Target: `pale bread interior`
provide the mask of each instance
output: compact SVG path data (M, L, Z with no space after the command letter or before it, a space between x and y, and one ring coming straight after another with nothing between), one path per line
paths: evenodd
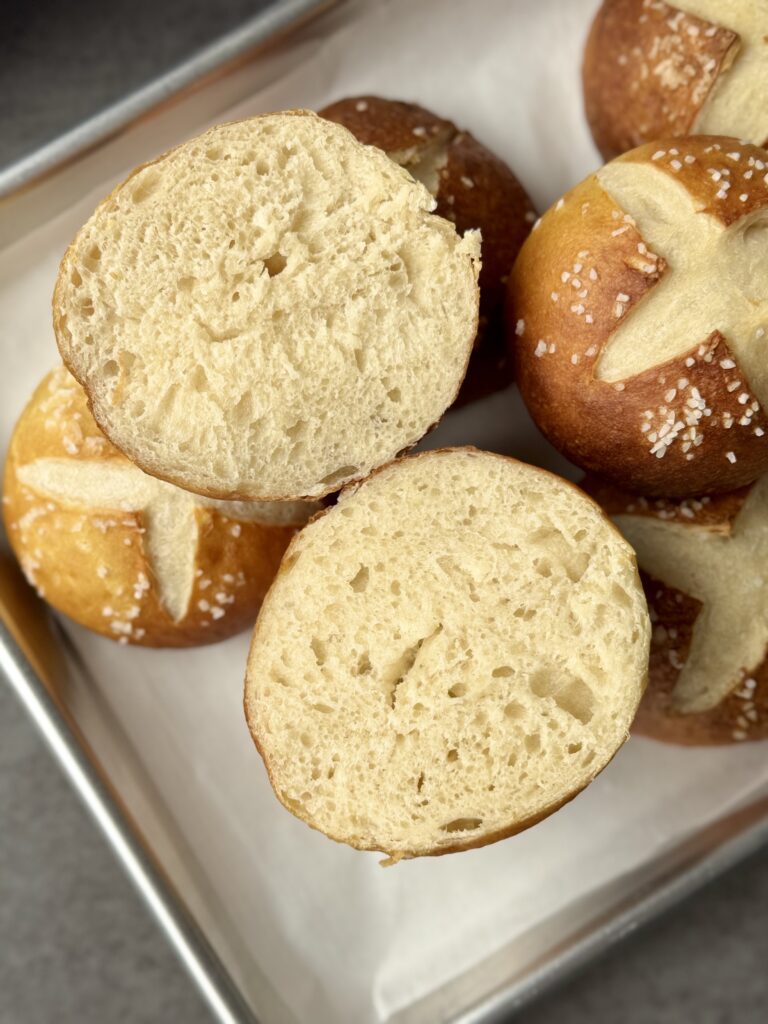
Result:
M764 0L673 0L672 6L710 23L730 30L739 35L738 48L730 63L722 67L714 86L695 119L692 130L696 134L719 134L747 139L761 145L768 139L768 106L765 99L768 94L768 51L765 40L768 33L768 6Z
M54 458L42 458L16 468L16 474L20 483L45 499L53 499L80 511L103 512L107 516L99 517L107 529L111 522L110 513L141 512L144 529L143 543L157 586L160 601L175 622L186 616L193 587L198 541L198 525L194 508L212 508L235 522L257 522L276 525L302 524L318 508L307 502L274 503L217 501L198 496L147 475L127 461Z
M257 622L246 675L246 710L278 796L297 815L338 840L396 855L418 855L481 844L531 823L580 790L598 773L625 739L645 682L649 636L647 612L632 552L598 508L579 491L554 476L509 459L465 448L403 460L379 472L305 529L293 542Z
M657 580L703 602L703 606L696 620L689 654L682 667L672 694L672 705L681 713L705 712L715 707L755 669L764 661L768 647L768 477L763 477L753 488L735 520L730 534L716 528L671 522L648 516L622 515L615 517L616 524L637 552L640 567Z
M359 144L347 130L307 112L269 115L212 129L136 173L100 207L78 235L62 265L55 298L58 340L66 363L88 390L96 418L111 440L145 470L187 488L221 498L280 499L322 495L370 471L420 439L450 405L463 378L477 324L479 235L469 232L463 240L450 223L432 214L434 198L379 150Z
M763 404L768 403L768 293L765 286L765 268L768 263L768 208L755 211L727 228L716 218L697 209L693 198L682 184L652 165L620 160L607 164L597 175L601 185L624 212L633 218L645 244L652 251L638 254L640 262L662 257L669 264L665 273L615 329L597 361L596 376L605 381L620 381L696 349L717 329L724 335L742 370L744 387L735 389L734 408L737 420L740 414L738 395L748 386ZM617 319L625 313L628 296L617 294L614 314ZM722 163L735 169L724 150ZM748 191L748 183L734 185Z

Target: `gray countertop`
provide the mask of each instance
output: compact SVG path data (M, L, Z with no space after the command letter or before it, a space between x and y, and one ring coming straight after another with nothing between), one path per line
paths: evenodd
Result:
M210 1020L207 1010L8 689L0 683L0 1024L113 1024L156 1024L167 1021L201 1024ZM693 1020L700 1024L763 1024L768 1018L768 849L731 872L665 918L641 931L578 977L519 1015L528 1024L613 1024L679 1024ZM11 2L4 11L0 50L0 95L12 101L0 105L0 166L9 162L150 77L262 6L253 0L189 0L162 4L154 0L62 3L40 0L35 3Z

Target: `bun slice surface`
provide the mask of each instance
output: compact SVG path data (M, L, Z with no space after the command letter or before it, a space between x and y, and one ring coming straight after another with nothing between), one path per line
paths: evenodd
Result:
M322 496L364 475L418 441L439 419L460 388L477 328L479 239L475 232L460 237L451 223L430 213L436 204L426 189L377 150L359 144L347 130L307 112L296 110L218 126L135 171L97 209L64 255L54 295L54 326L64 362L86 390L95 419L111 441L146 472L198 493L221 499L275 500Z
M357 848L383 850L395 859L465 850L512 835L546 817L591 782L625 741L645 684L649 639L647 611L632 551L598 507L578 489L550 474L508 458L465 448L431 452L398 461L342 494L338 504L311 522L291 544L257 621L247 668L245 702L247 721L280 801L309 825Z

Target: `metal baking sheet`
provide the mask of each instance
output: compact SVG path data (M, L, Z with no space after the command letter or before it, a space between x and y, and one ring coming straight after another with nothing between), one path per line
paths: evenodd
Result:
M241 718L240 691L247 636L191 653L121 649L50 615L6 558L0 565L0 669L24 703L221 1022L282 1021L473 1022L498 1020L768 839L768 771L763 743L708 751L676 749L634 738L595 784L554 817L517 839L459 856L379 868L375 857L340 848L292 819L273 799ZM542 207L597 161L584 138L575 77L581 43L595 0L493 0L470 6L456 0L350 2L303 29L291 43L212 80L144 119L2 204L0 224L0 338L5 372L0 387L0 436L5 447L15 416L55 355L47 307L57 262L69 237L96 202L126 170L215 120L283 106L319 105L346 92L374 91L412 96L467 125L512 161ZM447 417L430 444L474 443L574 474L537 434L512 390ZM532 66L545 44L555 70Z

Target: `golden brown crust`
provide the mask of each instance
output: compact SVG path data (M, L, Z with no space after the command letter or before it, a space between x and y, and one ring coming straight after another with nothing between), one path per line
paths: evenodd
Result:
M614 331L668 270L663 259L650 253L633 222L603 188L593 174L550 209L524 245L510 277L509 298L520 319L509 327L518 384L531 414L552 443L577 464L642 494L681 496L728 491L744 485L768 470L767 415L748 387L725 338L715 330L708 338L691 339L690 349L682 355L618 383L597 379L594 366ZM623 161L650 164L684 185L694 200L726 226L768 204L768 186L762 174L752 175L741 192L739 178L750 169L749 160L768 161L764 150L729 139L702 136L651 143L618 158ZM723 197L714 175L727 162L735 184ZM701 416L692 431L687 402L701 403ZM671 443L657 443L670 432L670 425L683 421L686 429L675 429ZM729 151L740 159L725 159Z
M529 197L509 167L470 134L459 130L454 124L415 104L367 96L343 99L321 110L320 115L345 126L364 144L377 146L408 169L415 168L428 153L437 158L438 169L432 190L437 202L436 213L454 223L461 234L472 228L480 228L482 236L482 266L480 274L480 325L468 372L457 399L459 405L482 397L506 386L512 378L512 367L504 337L504 301L506 277L535 219L535 213Z
M739 46L739 36L724 27L711 24L659 0L604 0L594 19L586 45L582 71L586 115L597 147L606 160L644 143L663 136L681 136L691 131L695 120L720 73L732 63Z
M37 389L16 425L6 460L4 478L4 517L10 543L30 582L51 605L85 627L117 641L156 647L180 647L211 643L228 637L250 626L296 527L239 520L228 517L211 507L194 508L198 529L194 584L187 611L179 621L174 621L162 604L156 580L144 546L146 524L144 512L77 506L36 492L18 478L18 468L46 458L130 464L104 437L89 414L85 394L62 367L46 377Z
M653 623L648 684L632 731L671 743L686 745L717 745L768 738L768 658L752 672L745 672L724 700L706 712L682 714L673 706L672 694L688 656L694 627L702 608L699 600L659 581L641 570L640 574ZM752 487L746 487L732 493L677 502L666 499L649 499L632 495L594 477L583 480L582 487L611 515L645 516L728 534Z
M614 758L623 742L605 763L590 779L560 800L556 801L539 813L521 821L513 822L507 827L474 839L469 837L464 841L458 838L454 844L424 851L389 851L373 845L359 844L320 829L307 815L302 814L297 804L284 798L276 779L267 753L259 738L253 700L249 700L248 683L248 671L246 670L243 700L244 716L254 744L264 764L270 783L277 798L289 812L312 828L336 842L347 845L364 852L380 852L387 855L386 866L403 860L426 856L439 856L476 849L516 835L537 824L570 802L592 783ZM482 451L470 445L431 450L407 456L410 460L456 451L473 452L515 462L519 461L510 456ZM272 584L262 602L262 609L266 609L276 583L280 576L292 566L295 560L294 548L297 542L295 537L288 546ZM589 492L545 469L529 466L543 475L555 478L558 482L589 498L601 509L600 501ZM256 644L262 618L260 610L252 633L247 664L250 664L252 653ZM339 497L353 493L363 482L348 484L340 493ZM376 469L367 479L386 471L400 459L396 459ZM323 508L309 522L313 522L330 512L330 508ZM606 514L606 519L613 529L619 532Z

